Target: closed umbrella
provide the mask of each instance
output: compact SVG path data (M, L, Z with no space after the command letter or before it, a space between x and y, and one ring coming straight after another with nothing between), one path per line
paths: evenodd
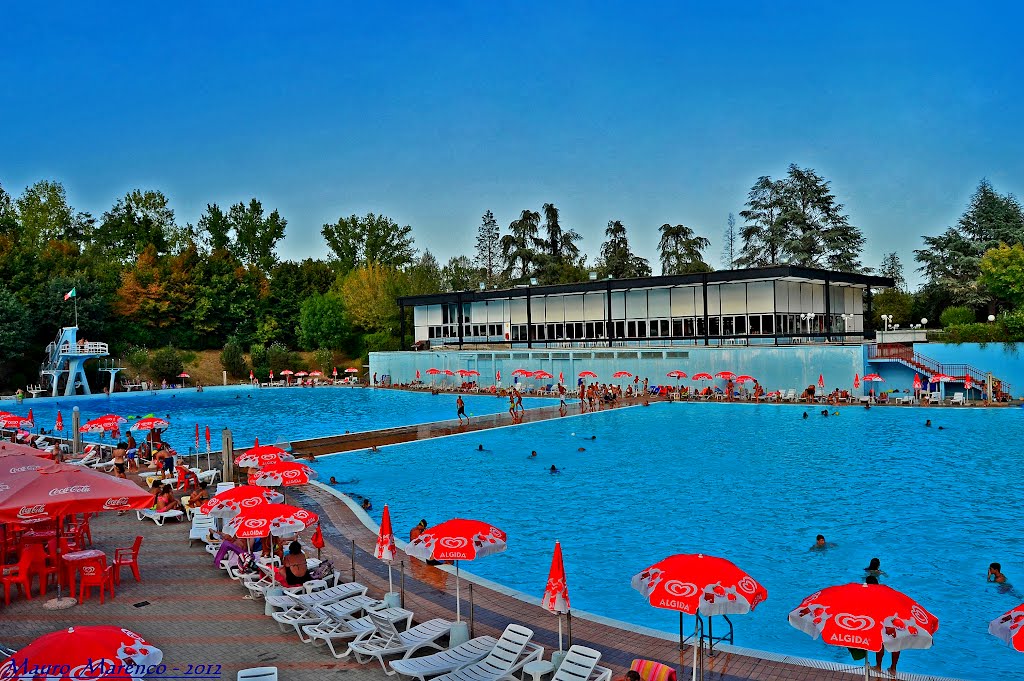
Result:
M556 541L551 565L544 593L542 597L542 607L558 616L559 652L563 650L562 639L562 615L570 612L570 603L560 542Z
M389 509L387 504L385 504L383 511L374 553L375 557L388 565L389 587L389 593L394 593L392 577L392 563L396 556L396 541L393 532Z

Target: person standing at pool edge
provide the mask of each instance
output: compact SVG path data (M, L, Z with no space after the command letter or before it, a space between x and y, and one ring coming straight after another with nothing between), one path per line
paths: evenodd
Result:
M461 424L464 417L465 417L467 421L469 420L465 413L465 405L461 395L459 395L456 402L457 408L457 415Z

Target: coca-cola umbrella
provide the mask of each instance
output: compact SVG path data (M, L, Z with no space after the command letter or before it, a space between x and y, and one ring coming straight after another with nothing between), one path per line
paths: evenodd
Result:
M913 388L915 392L919 392L922 388L922 381L920 375L917 373L915 373L913 384Z
M1024 652L1024 615L1024 602L999 617L991 621L988 628L989 633L998 638L1016 651Z
M344 370L344 373L349 374L355 374L359 373L359 369L354 367L349 367Z
M127 419L121 416L114 414L107 414L88 421L79 428L79 432L84 433L102 433L115 431L119 430L120 426L127 423Z
M274 504L281 503L284 499L283 495L273 489L252 485L240 485L226 490L216 495L202 504L199 512L219 518L232 518L244 509L264 504Z
M700 372L691 376L691 380L698 381L713 380L714 377L709 373L705 372Z
M68 681L114 679L140 681L161 663L163 656L162 651L151 645L139 634L128 629L115 626L75 626L41 636L25 647L12 654L0 667L0 679L45 679L49 681ZM32 669L42 672L33 674Z
M456 570L456 604L457 622L461 622L459 560L471 560L504 551L507 538L504 532L488 523L478 520L455 518L425 530L422 534L407 545L406 552L410 556L426 560L444 561L451 560L455 562Z
M286 376L286 385L290 383L290 376L294 374L293 370L287 369L280 371L280 375L282 375Z
M666 373L667 377L678 379L676 380L687 378L687 373L680 370L673 370Z
M14 414L8 412L0 413L0 428L11 429L34 428L34 419L30 409L29 416L22 416Z
M855 390L860 388L861 382L859 375L859 371L858 373L855 373L855 377L853 381L853 387Z
M825 386L824 377L823 379L823 374L819 374L819 377L817 383L818 388L823 390Z
M768 597L768 591L748 574L727 559L701 554L678 554L669 557L647 568L633 577L631 583L632 587L644 595L653 607L680 611L680 641L682 645L682 613L695 615L695 638L702 629L702 616L747 614ZM697 645L694 644L693 678L696 678Z
M971 374L967 373L964 377L964 386L966 394L967 400L971 399L970 398L970 392L972 388L973 384L973 379Z
M884 378L882 378L879 374L875 373L870 373L872 374L867 374L862 378L862 382L866 385L873 382L885 382ZM873 387L870 391L873 392Z
M20 522L27 520L52 520L75 513L93 513L101 511L122 511L149 508L152 504L152 495L133 482L101 473L87 467L59 463L49 465L27 473L4 478L4 488L0 493L0 523Z
M388 505L385 504L379 529L377 541L374 552L374 556L388 565L389 587L389 594L394 593L392 577L392 564L396 555L396 542L392 527Z
M533 373L533 377L537 379L543 380L550 379L554 378L553 374L550 373L544 370L538 370Z
M563 650L562 635L562 615L569 613L570 609L570 603L560 542L556 541L554 549L553 558L541 604L543 608L558 616L559 652Z
M791 625L814 638L821 637L826 644L868 651L882 651L883 647L893 653L908 649L926 649L931 647L933 637L939 626L939 620L910 597L885 585L875 584L850 583L820 590L805 598L797 608L790 612L788 619ZM869 661L865 655L865 680L869 679Z
M63 418L60 410L58 410L54 427L55 431L59 432L63 434L64 430L65 430L64 425Z
M955 381L956 377L939 372L929 377L928 380L929 384L939 384L942 392L941 398L944 399L944 383Z
M240 539L254 539L270 535L279 536L294 535L318 523L319 519L318 515L311 511L287 504L262 504L245 508L227 524L226 532Z
M756 382L756 379L754 377L747 375L739 375L734 379L736 383L743 384L750 382Z

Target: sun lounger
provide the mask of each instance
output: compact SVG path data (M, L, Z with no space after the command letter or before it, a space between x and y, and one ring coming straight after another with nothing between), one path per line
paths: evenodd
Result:
M318 610L323 611L326 616L336 621L350 620L367 613L374 612L384 609L385 605L383 601L364 594L350 597L328 605L316 606Z
M486 657L479 661L455 671L449 672L438 677L435 681L499 681L514 674L531 661L540 660L543 656L544 647L530 642L535 632L521 625L509 624L499 640Z
M364 664L374 659L379 662L384 672L389 676L397 673L388 669L385 663L385 658L398 656L404 660L423 648L441 649L437 641L450 633L454 623L440 618L431 619L404 632L399 632L392 623L383 617L370 612L368 616L374 624L375 632L369 637L360 642L351 644L350 649L357 662Z
M278 671L277 667L257 667L255 668L242 669L237 672L236 681L278 681Z
M597 665L601 657L601 653L594 649L578 645L574 645L569 648L563 661L556 671L552 681L611 681L612 675L612 670Z
M337 620L327 619L317 624L306 625L302 627L303 635L315 646L326 644L334 657L340 659L347 657L351 652L350 645L363 640L375 632L376 628L369 615L353 620ZM374 614L387 619L397 626L404 622L403 628L408 629L412 622L413 612L400 608L386 608L375 612Z
M192 524L189 533L189 544L191 547L195 540L205 540L209 535L210 531L215 528L215 519L211 516L200 513L197 511L193 511L192 516Z
M185 514L181 510L164 511L160 512L149 509L145 510L137 511L137 516L140 521L147 519L153 520L158 526L162 526L168 518L179 519Z
M367 612L373 612L384 608L384 602L361 594L324 605L314 605L310 607L293 607L283 612L274 612L271 617L281 626L282 630L286 630L286 625L292 626L302 642L310 642L303 630L304 626L330 621L334 622L350 620L358 613ZM328 585L324 580L317 580L323 582L324 591Z
M956 392L950 400L950 405L955 405L959 404L961 406L965 404L964 393L962 392Z
M403 676L407 676L418 681L426 681L427 678L459 670L484 659L499 641L491 636L480 636L452 648L426 656L392 661L390 665L394 671Z
M340 601L355 595L362 595L366 593L367 587L357 582L350 582L308 594L289 594L265 596L266 603L270 606L278 609L289 615L283 619L296 618L301 618L304 613L313 618L303 623L314 623L322 620L324 616L314 610L314 606L322 606ZM280 623L292 624L290 621L284 621L274 616L282 613L276 612L270 615Z

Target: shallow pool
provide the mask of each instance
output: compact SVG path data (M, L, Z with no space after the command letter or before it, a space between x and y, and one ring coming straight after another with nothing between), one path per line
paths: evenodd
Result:
M1018 458L1024 435L1024 409L844 408L839 416L822 417L819 410L783 405L657 404L387 447L377 454L362 452L328 457L317 464L326 474L360 481L342 488L372 498L378 518L384 502L390 503L396 532L404 535L423 516L432 524L456 516L485 519L509 534L508 552L465 565L466 569L538 597L542 595L554 540L562 541L573 607L671 632L678 631L678 614L651 608L630 586L630 576L671 553L702 552L730 558L768 587L769 599L750 615L734 617L737 645L851 663L847 652L813 640L788 625L787 615L803 598L823 586L861 580L870 558L878 557L886 574L882 582L911 594L941 619L932 650L904 652L899 670L981 680L1018 676L1024 659L987 633L987 622L1024 600L1018 593L1001 593L984 579L990 561L1002 562L1004 573L1024 591L1024 522L1017 507L1024 477ZM819 532L838 546L822 553L808 551ZM546 472L553 463L565 471L557 476Z
M201 449L205 451L205 427L210 426L212 449L220 450L222 428L231 427L236 448L250 445L255 438L266 444L422 423L456 418L455 395L340 387L254 389L247 386L209 387L201 393L188 389L65 398L26 400L19 407L5 401L3 409L24 415L32 408L36 426L51 430L59 408L66 428L70 431L73 406L80 407L82 422L112 412L129 418L150 414L169 418L172 424L162 438L183 454L195 446L195 426L199 424ZM465 395L466 411L472 415L498 413L507 410L508 400L484 395ZM558 402L547 399L531 399L526 402L527 407ZM88 434L84 439L101 442L98 435Z

